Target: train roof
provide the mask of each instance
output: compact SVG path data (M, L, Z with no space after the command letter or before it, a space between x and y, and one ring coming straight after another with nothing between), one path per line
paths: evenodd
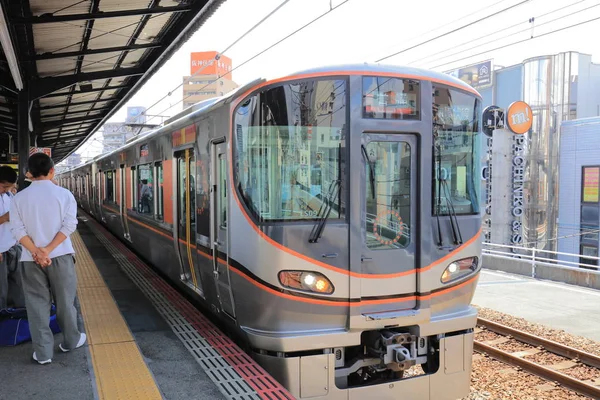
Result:
M338 73L342 75L349 73L356 74L360 73L367 76L369 73L409 75L419 79L437 81L445 81L455 86L463 88L468 91L478 93L475 89L463 81L450 75L443 73L420 68L393 65L364 63L358 64L346 64L318 67L300 71L290 75L291 76L299 75L328 74Z
M355 64L345 64L317 67L296 72L274 80L292 79L296 76L317 75L321 74L326 75L340 74L338 75L355 74L367 75L375 73L382 74L409 75L417 79L445 82L470 92L478 93L476 90L461 80L443 73L419 68L391 65L360 63ZM91 160L81 165L67 169L66 172L91 164L101 159L122 151L140 142L150 138L186 117L204 112L212 108L216 108L229 102L264 83L268 84L271 80L259 78L235 89L224 95L205 100L191 106L165 121L164 125L142 136L134 138L122 147L107 153L98 155Z

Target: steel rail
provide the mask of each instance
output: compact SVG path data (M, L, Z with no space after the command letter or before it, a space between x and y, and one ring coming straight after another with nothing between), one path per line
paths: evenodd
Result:
M506 336L510 336L519 341L535 347L540 347L552 353L571 359L575 359L586 365L600 369L600 357L590 353L550 340L518 330L514 328L481 318L478 318L477 325L485 328L490 331Z
M523 370L532 374L557 383L564 387L586 396L596 399L600 399L600 387L595 386L574 378L552 369L535 363L483 343L478 341L474 341L474 350L511 365L519 367Z

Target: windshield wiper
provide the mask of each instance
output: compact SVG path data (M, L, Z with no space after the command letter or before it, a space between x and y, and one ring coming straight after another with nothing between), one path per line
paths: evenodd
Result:
M322 203L317 215L320 217L316 224L313 228L309 237L309 243L316 243L321 236L325 226L327 220L330 214L333 207L334 201L338 196L340 188L340 179L331 182L327 196L325 196Z
M449 211L455 245L461 245L463 242L462 236L458 222L458 220L451 197L451 192L448 183L444 179L443 184L446 193Z
M363 144L361 144L362 154L369 166L370 176L370 180L372 195L372 199L375 199L375 181L374 166L374 162L370 160L366 148Z
M437 154L437 184L436 213L435 213L437 221L438 237L438 246L443 248L443 240L442 236L440 219L441 197L441 171L442 173L441 164L441 153L438 149ZM434 147L434 153L435 151L435 145Z
M313 228L309 237L309 243L316 243L320 237L321 237L326 223L332 210L335 199L338 199L338 211L340 211L342 206L341 199L341 185L342 169L341 161L342 149L341 144L338 147L338 179L333 181L330 185L327 195L321 205L317 214L319 218L316 224Z

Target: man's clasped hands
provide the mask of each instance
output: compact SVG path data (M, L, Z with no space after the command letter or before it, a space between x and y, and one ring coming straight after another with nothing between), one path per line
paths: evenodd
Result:
M34 260L34 262L41 266L42 267L46 267L50 265L51 265L51 260L49 256L49 253L47 249L42 247L43 248L36 248L36 252L32 252L32 256Z

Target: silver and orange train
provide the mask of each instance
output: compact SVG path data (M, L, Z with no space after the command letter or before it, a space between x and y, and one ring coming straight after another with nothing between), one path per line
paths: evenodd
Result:
M333 68L318 68L271 81L257 80L224 96L199 103L167 121L163 127L59 176L61 184L73 191L80 205L186 292L192 294L246 339L254 357L298 399L456 399L468 394L476 311L470 305L479 275L481 255L480 175L481 97L474 89L457 79L430 71L388 66L346 65Z

